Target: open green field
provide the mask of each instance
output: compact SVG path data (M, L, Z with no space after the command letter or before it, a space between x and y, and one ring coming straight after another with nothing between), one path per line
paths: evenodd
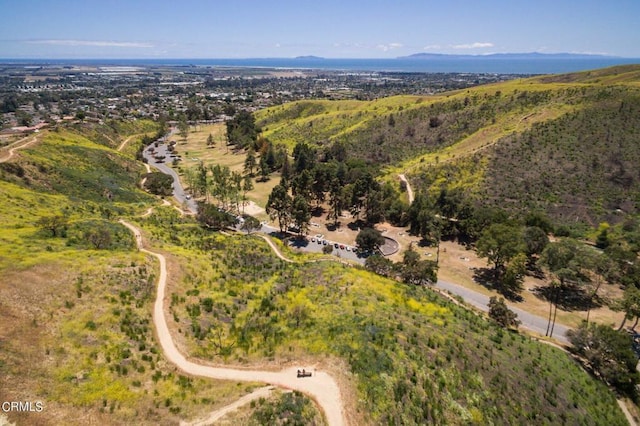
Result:
M170 139L176 141L178 153L183 156L183 162L179 165L178 170L190 167L195 167L201 162L207 166L216 164L229 167L231 171L243 172L246 155L245 151L234 151L232 146L226 146L226 130L224 122L211 125L199 125L196 129L192 127L186 140L176 134ZM280 180L279 173L272 173L270 179L265 182L254 179L254 190L247 192L247 198L263 208L266 204L267 200L273 188ZM216 144L213 148L207 147L207 139L211 134ZM266 215L257 214L261 219L265 219Z

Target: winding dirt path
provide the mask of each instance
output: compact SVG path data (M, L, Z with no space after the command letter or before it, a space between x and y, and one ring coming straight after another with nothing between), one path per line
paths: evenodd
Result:
M347 424L344 411L344 406L337 382L327 373L323 371L315 371L313 366L295 366L279 371L268 371L206 366L189 360L178 350L171 336L164 313L164 306L167 277L166 259L163 255L144 248L141 232L138 228L125 220L118 221L128 228L134 235L139 250L157 258L160 264L160 273L153 313L153 320L157 331L158 339L166 358L184 372L192 375L216 379L254 382L260 381L273 385L302 392L313 398L323 410L329 425L336 426L342 426ZM302 369L315 372L312 377L304 378L297 378L297 370Z
M31 137L26 137L19 140L15 142L8 146L8 155L4 156L5 157L0 158L0 164L9 160L15 155L15 151L22 149L36 142L39 139L35 136L29 136Z

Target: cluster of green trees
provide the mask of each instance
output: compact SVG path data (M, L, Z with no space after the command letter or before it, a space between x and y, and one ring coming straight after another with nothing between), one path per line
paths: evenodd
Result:
M370 226L385 220L399 223L408 206L400 197L400 190L389 183L381 184L375 179L378 171L375 167L358 160L347 160L344 146L339 142L324 150L319 150L304 142L296 145L293 150L293 162L286 156L281 169L281 181L272 191L266 208L273 219L278 219L281 229L285 229L292 223L302 232L307 228L311 216L310 212L315 209L322 210L325 206L328 210L328 218L334 222L334 226L338 226L343 211L348 210L354 219L364 225Z
M582 323L576 330L571 330L567 333L572 346L572 351L579 355L585 366L596 374L607 383L625 395L637 400L637 392L636 387L640 382L640 374L636 368L639 359L632 349L632 337L628 333L613 329L606 325Z
M640 299L635 295L640 292L640 267L637 257L640 247L640 227L637 220L632 217L614 228L604 224L600 226L594 247L570 236L566 228L554 225L544 213L532 212L521 219L497 208L479 206L465 198L461 191L443 189L435 196L418 193L413 204L408 209L406 219L412 233L420 236L430 243L437 244L444 239L455 239L474 247L479 255L488 259L491 267L476 274L476 279L486 285L491 286L508 298L518 299L524 278L528 274L539 276L545 273L552 278L548 287L539 289L539 294L550 302L547 334L552 336L558 307L568 310L577 309L587 310L587 319L592 308L603 303L597 293L604 282L619 284L626 288L624 299L613 304L612 308L624 311L628 320L640 319ZM558 239L551 243L548 236L553 235Z
M404 283L416 285L425 285L437 282L437 266L436 262L429 260L421 260L419 254L410 246L403 256L403 261L396 263L386 257L376 254L368 257L365 262L365 268L380 275L390 278L401 279Z
M173 191L173 177L169 175L159 172L153 172L145 175L144 178L144 188L148 191L155 195L168 196L172 195Z
M194 197L205 197L205 203L215 202L217 206L225 210L229 210L240 212L245 201L247 192L253 189L253 182L250 175L244 175L238 171L231 171L229 167L217 165L205 166L201 161L196 167L183 169L183 176L190 191Z

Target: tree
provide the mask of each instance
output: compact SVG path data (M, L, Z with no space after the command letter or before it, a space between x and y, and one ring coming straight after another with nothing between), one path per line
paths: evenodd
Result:
M493 263L493 270L496 278L500 279L504 271L505 264L517 254L524 250L520 229L517 227L500 223L492 225L483 232L476 245L476 250L479 256L488 258L489 262Z
M282 233L287 228L291 220L291 210L293 201L286 188L280 184L278 184L273 189L269 196L266 206L266 211L272 220L278 219L280 230Z
M243 178L242 174L238 171L232 171L230 178L230 197L232 198L235 205L235 209L239 212L240 195L242 191L243 185Z
M52 237L64 236L66 232L68 225L68 218L65 216L60 214L58 215L46 216L40 217L36 223L36 225L43 230L50 232Z
M246 215L243 216L243 221L241 227L241 229L247 232L247 234L250 234L255 231L261 229L262 225L258 219L252 216Z
M604 250L605 249L610 245L610 239L608 233L608 228L604 227L600 232L597 237L596 242L596 247L597 247Z
M517 315L512 311L508 307L502 297L498 298L495 296L491 297L488 305L489 309L489 317L499 324L501 326L505 328L509 328L513 327L517 329L520 322L517 318Z
M525 252L530 262L533 262L533 257L538 255L542 253L544 249L549 242L548 237L546 233L543 229L536 226L527 226L524 231L523 236L524 243L525 247Z
M108 228L104 226L100 226L100 227L85 231L84 234L84 239L90 243L94 248L98 250L107 248L111 245L112 239L111 233Z
M338 179L332 179L329 190L329 202L330 210L327 218L334 221L334 226L338 226L338 220L341 214L344 204L343 192L343 188Z
M243 213L244 211L244 207L246 203L247 197L247 193L253 189L254 189L253 181L252 180L251 176L246 175L243 179L242 185L243 197Z
M301 196L308 201L310 201L313 187L314 179L312 173L308 170L304 170L297 174L293 180L291 185L293 194Z
M173 194L173 177L160 172L152 172L145 176L144 186L146 190L156 195L167 196Z
M636 324L631 328L635 328L640 317L640 289L634 286L628 286L624 292L623 298L613 305L613 309L617 311L623 311L625 315L618 329L618 330L622 330L627 320L636 319Z
M356 237L356 243L358 247L362 250L367 251L375 251L380 245L384 244L384 238L381 233L377 230L372 228L363 228Z
M403 265L401 275L403 282L416 285L424 285L433 283L437 281L437 276L436 272L437 268L435 262L427 260L419 260L414 263Z
M581 270L585 261L588 257L582 245L573 239L565 238L555 243L551 243L547 245L540 258L540 262L547 267L556 279L552 280L549 286L550 290L549 298L550 306L549 317L546 335L552 336L557 313L557 309L560 293L565 291L569 282L577 282L581 276ZM553 310L553 320L552 317L552 305L556 305Z
M255 154L255 150L251 147L247 150L247 155L244 162L244 172L249 176L253 176L254 172L254 170L257 166L257 162Z
M583 322L577 329L568 331L567 335L572 346L572 351L581 356L586 362L588 367L593 370L606 382L625 394L635 399L636 395L636 387L640 381L640 375L636 368L638 360L632 349L632 339L630 335L624 332L615 330L605 325L593 324L588 325Z
M506 266L504 275L502 277L499 285L502 292L508 295L519 294L522 290L522 286L526 272L526 265L527 259L525 253L518 253L512 258Z
M271 172L270 168L265 156L263 154L260 158L259 166L260 170L260 181L265 182L269 180L269 176Z
M221 210L216 206L206 203L200 203L198 207L198 212L196 218L201 225L207 228L216 229L221 229L235 224L237 220L234 216Z
M304 170L311 170L315 167L316 157L316 150L307 144L303 142L296 145L293 150L293 154L294 160L293 169L296 174L300 173Z
M209 134L206 141L206 144L208 148L214 148L215 146L215 141L212 135L213 134Z
M293 222L298 229L299 236L303 235L308 231L311 218L311 215L308 200L301 195L296 195L293 200L292 205L291 214Z
M187 121L185 116L182 116L178 123L178 130L181 137L185 140L188 138L189 129L189 125Z
M387 277L391 277L393 273L394 269L394 263L389 259L383 256L378 254L373 255L368 257L365 261L365 268L379 275Z
M418 252L413 248L413 244L411 244L408 249L404 252L403 257L403 262L402 262L404 266L412 266L416 265L419 261L420 260L420 256Z
M247 148L256 142L258 133L260 133L259 129L255 124L255 120L252 114L248 111L242 111L238 112L233 119L226 122L228 144L233 145L239 148Z

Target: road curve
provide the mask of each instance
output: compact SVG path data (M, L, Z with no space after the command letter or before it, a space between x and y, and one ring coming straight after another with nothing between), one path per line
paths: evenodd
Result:
M177 348L171 336L164 313L164 305L167 276L166 259L162 254L151 251L144 248L140 230L130 223L120 219L121 224L125 226L134 234L137 246L139 250L157 258L160 264L160 273L153 313L153 321L157 331L158 339L166 358L184 372L192 375L216 379L254 382L260 381L273 385L302 392L312 397L320 406L324 412L330 426L342 426L347 424L340 390L335 380L328 373L316 370L311 378L297 378L297 371L301 367L313 372L314 366L305 366L291 367L278 372L272 371L227 368L206 366L188 360Z

